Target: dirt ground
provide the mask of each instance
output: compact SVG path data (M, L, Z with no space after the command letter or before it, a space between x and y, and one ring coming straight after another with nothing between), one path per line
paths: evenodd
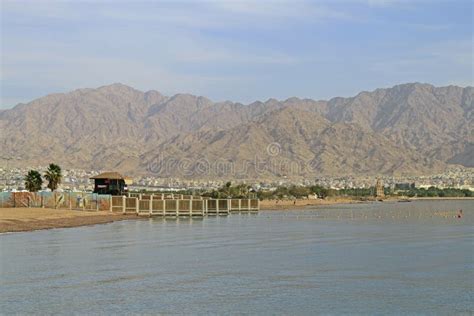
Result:
M107 223L119 220L130 219L137 219L136 215L113 214L109 212L103 211L93 212L55 209L41 208L0 208L0 233L11 232L31 231L35 230L55 228L70 227Z

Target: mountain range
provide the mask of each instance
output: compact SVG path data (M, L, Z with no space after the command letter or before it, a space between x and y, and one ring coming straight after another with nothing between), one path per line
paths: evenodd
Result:
M100 170L116 170L130 175L147 174L163 177L208 178L250 178L311 177L322 175L377 175L428 174L442 171L452 164L474 168L474 87L435 87L428 84L410 83L358 94L348 98L337 97L326 101L292 98L282 101L271 99L246 105L229 101L214 102L205 97L179 93L169 98L156 91L143 92L122 84L117 83L95 89L79 89L68 93L52 94L0 112L0 164L14 166L37 166L55 162L66 168L76 168Z

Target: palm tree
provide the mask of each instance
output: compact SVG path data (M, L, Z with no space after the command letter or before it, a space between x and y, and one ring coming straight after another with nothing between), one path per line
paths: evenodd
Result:
M47 187L51 189L51 191L52 191L56 190L58 186L61 182L62 175L61 173L61 169L58 165L54 164L50 164L45 174L45 178L49 181Z
M30 170L26 176L25 179L25 186L29 192L36 192L40 190L43 182L41 175L38 171L34 170Z

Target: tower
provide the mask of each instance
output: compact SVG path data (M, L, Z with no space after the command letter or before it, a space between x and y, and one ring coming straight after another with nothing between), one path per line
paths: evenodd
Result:
M375 190L375 197L379 198L383 198L385 196L384 193L384 188L382 180L378 179L377 180Z

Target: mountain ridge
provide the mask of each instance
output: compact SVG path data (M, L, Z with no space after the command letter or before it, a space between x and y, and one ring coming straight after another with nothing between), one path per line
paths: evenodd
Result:
M337 97L324 101L292 97L282 100L270 98L264 102L258 101L246 105L230 101L214 102L206 97L189 94L178 94L168 97L155 90L141 91L119 83L93 88L76 89L68 93L51 94L0 112L0 145L4 157L21 157L15 164L36 165L55 161L67 167L94 169L113 169L132 174L154 174L158 176L267 178L280 177L311 177L317 175L368 174L421 174L441 171L451 163L474 167L472 153L474 141L473 129L474 88L453 86L437 87L429 84L409 83L362 92L350 98ZM207 174L196 173L205 158L209 165L216 160L230 163L257 165L256 158L267 161L267 168L252 169L236 174L224 174L208 167ZM186 174L179 174L178 167L161 174L152 170L157 158L178 161L185 159L187 166ZM276 170L268 165L278 158L284 165L298 164L298 170ZM273 144L279 144L278 156L268 156L267 148Z

